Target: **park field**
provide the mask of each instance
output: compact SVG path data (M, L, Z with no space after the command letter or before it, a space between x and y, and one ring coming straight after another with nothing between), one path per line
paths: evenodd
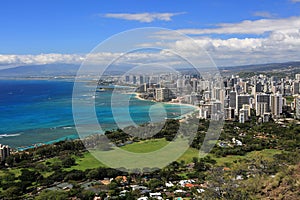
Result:
M151 139L138 142L126 145L120 148L122 149L130 152L139 153L146 153L155 151L162 148L170 143L163 138L161 139Z
M221 166L225 166L238 160L247 159L252 159L260 157L264 159L272 160L274 155L282 152L281 150L271 149L265 149L261 151L253 151L243 156L230 155L225 157L217 157L211 153L207 154L217 161L217 165ZM164 139L153 139L137 142L121 147L121 149L132 152L139 153L146 153L158 150L169 144L169 142ZM92 169L100 167L105 167L105 165L95 158L91 152L87 151L82 153L82 155L78 156L73 155L76 165L72 166L68 168L63 168L64 171L79 170L84 171L88 169ZM186 163L191 163L194 157L199 157L199 150L193 148L189 148L176 160L180 162L182 160ZM51 158L41 162L46 165L51 165L54 163L58 163L62 161L57 157ZM18 176L22 173L20 168L13 168L8 170L10 172ZM45 170L42 174L47 177L53 173ZM6 174L5 170L0 170L0 177Z
M265 149L261 151L253 151L249 153L248 153L244 156L232 155L231 157L230 155L225 157L217 157L212 154L207 154L217 161L217 164L222 165L226 164L227 163L231 163L236 160L243 159L247 159L256 158L260 156L261 157L265 159L273 159L274 154L280 154L282 150L270 149ZM163 138L164 139L153 139L139 142L120 147L124 150L137 153L145 153L154 151L159 149L170 143L167 141ZM178 159L178 161L184 160L187 163L192 162L193 157L198 157L199 155L199 150L192 148L188 148L185 153L182 154Z

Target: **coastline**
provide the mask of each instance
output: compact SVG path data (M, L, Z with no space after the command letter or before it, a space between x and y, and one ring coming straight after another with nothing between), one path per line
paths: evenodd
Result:
M192 114L197 111L199 112L200 108L199 107L195 105L187 104L176 102L159 102L152 100L145 99L140 96L141 94L142 93L134 92L131 94L135 95L135 98L141 100L145 101L149 101L157 103L167 104L183 106L193 107L194 109L193 111L183 114L175 118L176 119L183 120L188 117Z
M27 144L13 147L16 151L22 151L40 146L51 144L61 141L68 140L74 140L80 138L79 135L77 138L77 132L72 133L74 134L69 135L65 135L56 139L50 140L41 141L39 142L26 145ZM181 114L179 110L179 114L175 117L174 118L170 117L170 119L176 119L182 121L183 121L186 119L193 113L199 109L199 107L193 105L180 103L170 102L158 102L160 103L172 105L183 106L192 108L193 106L193 110L183 114L184 113ZM159 103L153 100L148 100L141 97L139 96L142 94L138 93L130 93L134 95L134 99L135 98L141 101L151 101L154 103ZM65 129L65 127L63 126L58 128ZM72 127L72 125L68 125L68 127ZM110 128L113 129L115 128Z

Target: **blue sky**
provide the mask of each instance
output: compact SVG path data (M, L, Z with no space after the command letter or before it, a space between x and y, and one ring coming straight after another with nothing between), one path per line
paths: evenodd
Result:
M278 28L262 31L264 32L239 31L235 32L221 31L209 31L199 34L187 30L200 30L220 28L219 24L225 23L230 24L239 24L246 20L254 22L261 19L275 20L267 23L276 24L278 20L287 19L300 16L300 0L250 0L246 1L230 0L194 0L190 1L174 0L126 0L97 1L93 0L85 1L73 0L75 1L51 0L10 0L8 1L2 1L0 7L0 22L1 26L0 37L0 54L5 55L33 55L54 53L61 54L82 54L90 52L97 44L114 34L133 28L148 27L162 27L181 31L193 37L208 37L212 39L218 39L227 40L231 38L243 39L246 38L261 38L268 37L275 29L278 33ZM290 27L299 29L300 27Z

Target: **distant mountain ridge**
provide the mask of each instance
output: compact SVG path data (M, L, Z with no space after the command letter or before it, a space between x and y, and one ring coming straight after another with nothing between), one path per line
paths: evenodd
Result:
M44 65L32 65L20 66L12 68L4 69L0 70L0 77L20 77L49 76L71 76L76 75L78 69L79 69L80 65L68 64L46 64Z
M80 66L79 64L46 64L42 65L31 65L19 66L12 68L4 69L0 70L0 77L42 77L65 76L75 76ZM275 63L257 64L236 66L218 67L222 74L227 73L231 74L236 73L243 71L252 72L263 72L275 70L292 70L300 73L300 61L295 62ZM131 66L125 66L124 66L115 68L108 71L110 75L117 75L122 74L129 70L130 70ZM177 70L181 71L192 70L190 69L183 68Z
M65 76L76 76L77 72L79 69L81 65L79 64L46 64L42 65L31 65L19 66L11 68L5 69L0 70L0 77L4 78L7 77L25 78L32 77L44 77ZM132 67L126 65L122 65L122 69L121 67L113 67L109 68L106 72L111 75L117 75L125 73L125 72L130 70ZM86 68L85 74L94 74L100 70L95 66L89 67L91 68Z
M293 62L275 63L256 64L247 65L235 66L221 67L217 67L222 71L230 71L237 72L242 71L257 72L261 72L273 70L280 69L286 69L289 67L300 67L300 61L295 61Z

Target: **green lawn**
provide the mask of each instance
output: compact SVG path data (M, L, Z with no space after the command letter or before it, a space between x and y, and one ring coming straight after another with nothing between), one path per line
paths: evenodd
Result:
M152 152L161 148L168 144L168 143L169 142L164 139L152 139L144 141L143 141L131 144L121 147L122 149L133 152L140 153ZM255 151L248 153L244 156L240 156L236 155L229 156L217 158L212 154L207 154L210 156L214 159L216 160L218 165L223 165L226 163L231 163L236 160L248 158L258 158L256 157L261 156L265 159L272 159L273 155L281 153L281 151L280 150L272 149L264 149L266 150L259 151ZM192 161L193 157L198 157L199 155L199 150L193 148L189 148L178 160L179 161L183 160L187 163L193 162Z
M82 154L82 156L73 156L75 159L76 165L72 166L69 168L64 168L65 171L70 171L74 169L78 170L82 170L83 171L87 169L91 169L101 167L105 166L104 165L94 157L91 153L87 151ZM56 162L61 162L61 160L57 157L53 158L51 158L44 161L44 165L47 162L51 163L50 165ZM46 175L48 175L47 173Z
M260 156L268 160L272 160L274 155L276 154L280 154L282 152L281 150L271 149L265 149L261 151L255 151L248 153L244 156L233 155L229 155L225 157L219 157L221 158L216 157L212 154L207 154L210 156L214 159L216 160L218 165L225 165L225 163L233 163L233 161L241 159L246 159L257 158ZM183 160L187 163L193 162L192 161L193 157L198 157L199 155L199 150L191 148L189 148L178 160L178 161Z
M43 160L43 164L46 164L47 162L51 164L55 163L56 162L61 162L61 160L57 157L53 157L55 158L50 158L45 160L44 162Z
M69 168L65 168L66 171L69 171L74 169L78 170L82 170L83 171L87 169L91 169L100 167L104 167L104 164L103 164L99 161L89 152L84 152L83 155L83 157L75 157L76 161L76 165Z
M266 159L272 160L274 155L282 152L281 150L271 149L267 149L260 151L255 151L248 153L244 156L229 156L217 158L213 154L209 154L212 158L216 160L218 165L224 166L226 162L227 163L233 163L233 161L241 159L248 159L262 157ZM145 153L157 150L163 147L169 143L164 139L152 139L148 140L139 142L131 144L121 147L122 149L133 152ZM83 171L87 169L92 169L100 167L105 167L105 165L99 161L89 152L84 152L82 157L77 156L73 158L77 159L76 160L76 165L69 168L65 168L64 170L69 171L74 169ZM193 157L198 157L200 152L196 149L190 148L177 160L179 161L184 160L186 164L192 162ZM18 176L22 173L20 168L14 168L9 170L11 172ZM60 162L60 159L56 157L56 158L47 159L47 160L43 162L44 164L47 162L53 163L56 162ZM53 173L51 172L43 172L42 174L46 177ZM4 175L6 171L0 170L0 177Z
M198 157L199 155L199 150L192 148L188 148L186 152L177 160L179 161L184 160L186 164L187 163L191 163L193 158L194 157Z
M162 148L168 144L170 143L167 141L163 138L164 139L151 139L134 143L126 145L122 147L121 148L121 149L132 152L137 153L146 153L155 151Z
M213 155L210 155L212 158L216 160L218 165L225 165L225 163L233 163L233 161L241 159L254 159L260 157L261 157L267 160L272 160L274 155L276 154L280 154L281 152L281 150L271 149L265 149L261 151L253 151L248 153L244 156L233 155L229 155L225 157L222 157L218 158Z
M273 149L265 149L261 151L254 151L247 154L248 157L253 158L257 158L258 156L262 156L263 158L273 160L273 157L275 154L279 154L283 152L281 150Z

